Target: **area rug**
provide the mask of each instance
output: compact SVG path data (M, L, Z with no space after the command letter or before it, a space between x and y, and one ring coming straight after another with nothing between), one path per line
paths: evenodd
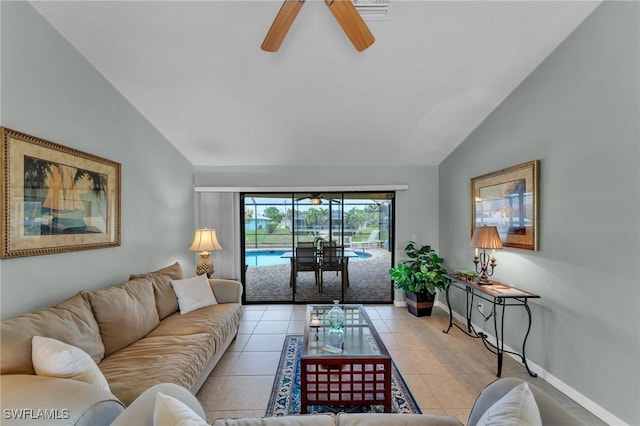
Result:
M269 402L265 416L275 416L300 414L301 391L300 386L300 362L302 351L303 335L286 335ZM392 361L392 413L421 413L420 409L402 377ZM311 405L306 410L310 413L333 412L383 412L383 406L335 406Z

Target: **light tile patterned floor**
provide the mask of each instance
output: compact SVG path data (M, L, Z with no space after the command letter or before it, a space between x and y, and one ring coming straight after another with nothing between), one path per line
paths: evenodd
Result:
M442 331L448 324L448 314L435 307L432 317L417 318L407 313L406 308L398 308L391 305L367 305L367 312L410 388L423 413L453 415L465 423L475 398L486 385L495 380L496 357L485 349L479 340L467 337L457 330L445 335ZM244 305L243 319L238 337L220 361L197 395L205 408L209 422L222 417L261 417L265 413L282 347L286 334L303 334L306 305ZM506 356L502 375L521 377L550 392L555 399L569 408L589 425L605 425L600 420L540 378L531 378L521 364Z

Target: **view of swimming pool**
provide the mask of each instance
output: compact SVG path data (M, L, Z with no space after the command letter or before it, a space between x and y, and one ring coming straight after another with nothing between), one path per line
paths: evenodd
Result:
M251 266L267 266L285 264L289 264L291 260L279 257L286 252L292 250L257 250L255 251L248 251L245 253L246 265ZM352 258L351 261L355 261L368 258L373 256L369 253L357 251L358 257L356 258Z

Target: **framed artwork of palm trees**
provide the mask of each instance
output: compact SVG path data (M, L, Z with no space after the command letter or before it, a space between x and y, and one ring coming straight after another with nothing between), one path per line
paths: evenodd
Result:
M1 158L3 172L2 193L0 203L2 248L0 257L5 258L30 256L120 246L120 204L121 172L119 163L0 126L2 149Z

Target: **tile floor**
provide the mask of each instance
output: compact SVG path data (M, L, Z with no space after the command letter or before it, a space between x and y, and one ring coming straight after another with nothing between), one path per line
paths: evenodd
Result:
M448 314L435 307L432 316L419 318L409 315L405 308L398 308L391 305L366 305L367 311L381 337L408 385L423 413L453 415L465 423L476 396L489 383L495 380L496 357L485 349L479 340L469 338L456 329L447 334L441 332L448 324ZM285 335L290 334L303 334L306 305L246 305L238 336L196 396L204 406L209 422L222 417L259 417L264 415L272 387ZM531 378L522 365L509 357L505 357L502 376L516 376L529 380L537 386L549 390L554 398L569 408L589 425L604 425L599 419L539 378Z

